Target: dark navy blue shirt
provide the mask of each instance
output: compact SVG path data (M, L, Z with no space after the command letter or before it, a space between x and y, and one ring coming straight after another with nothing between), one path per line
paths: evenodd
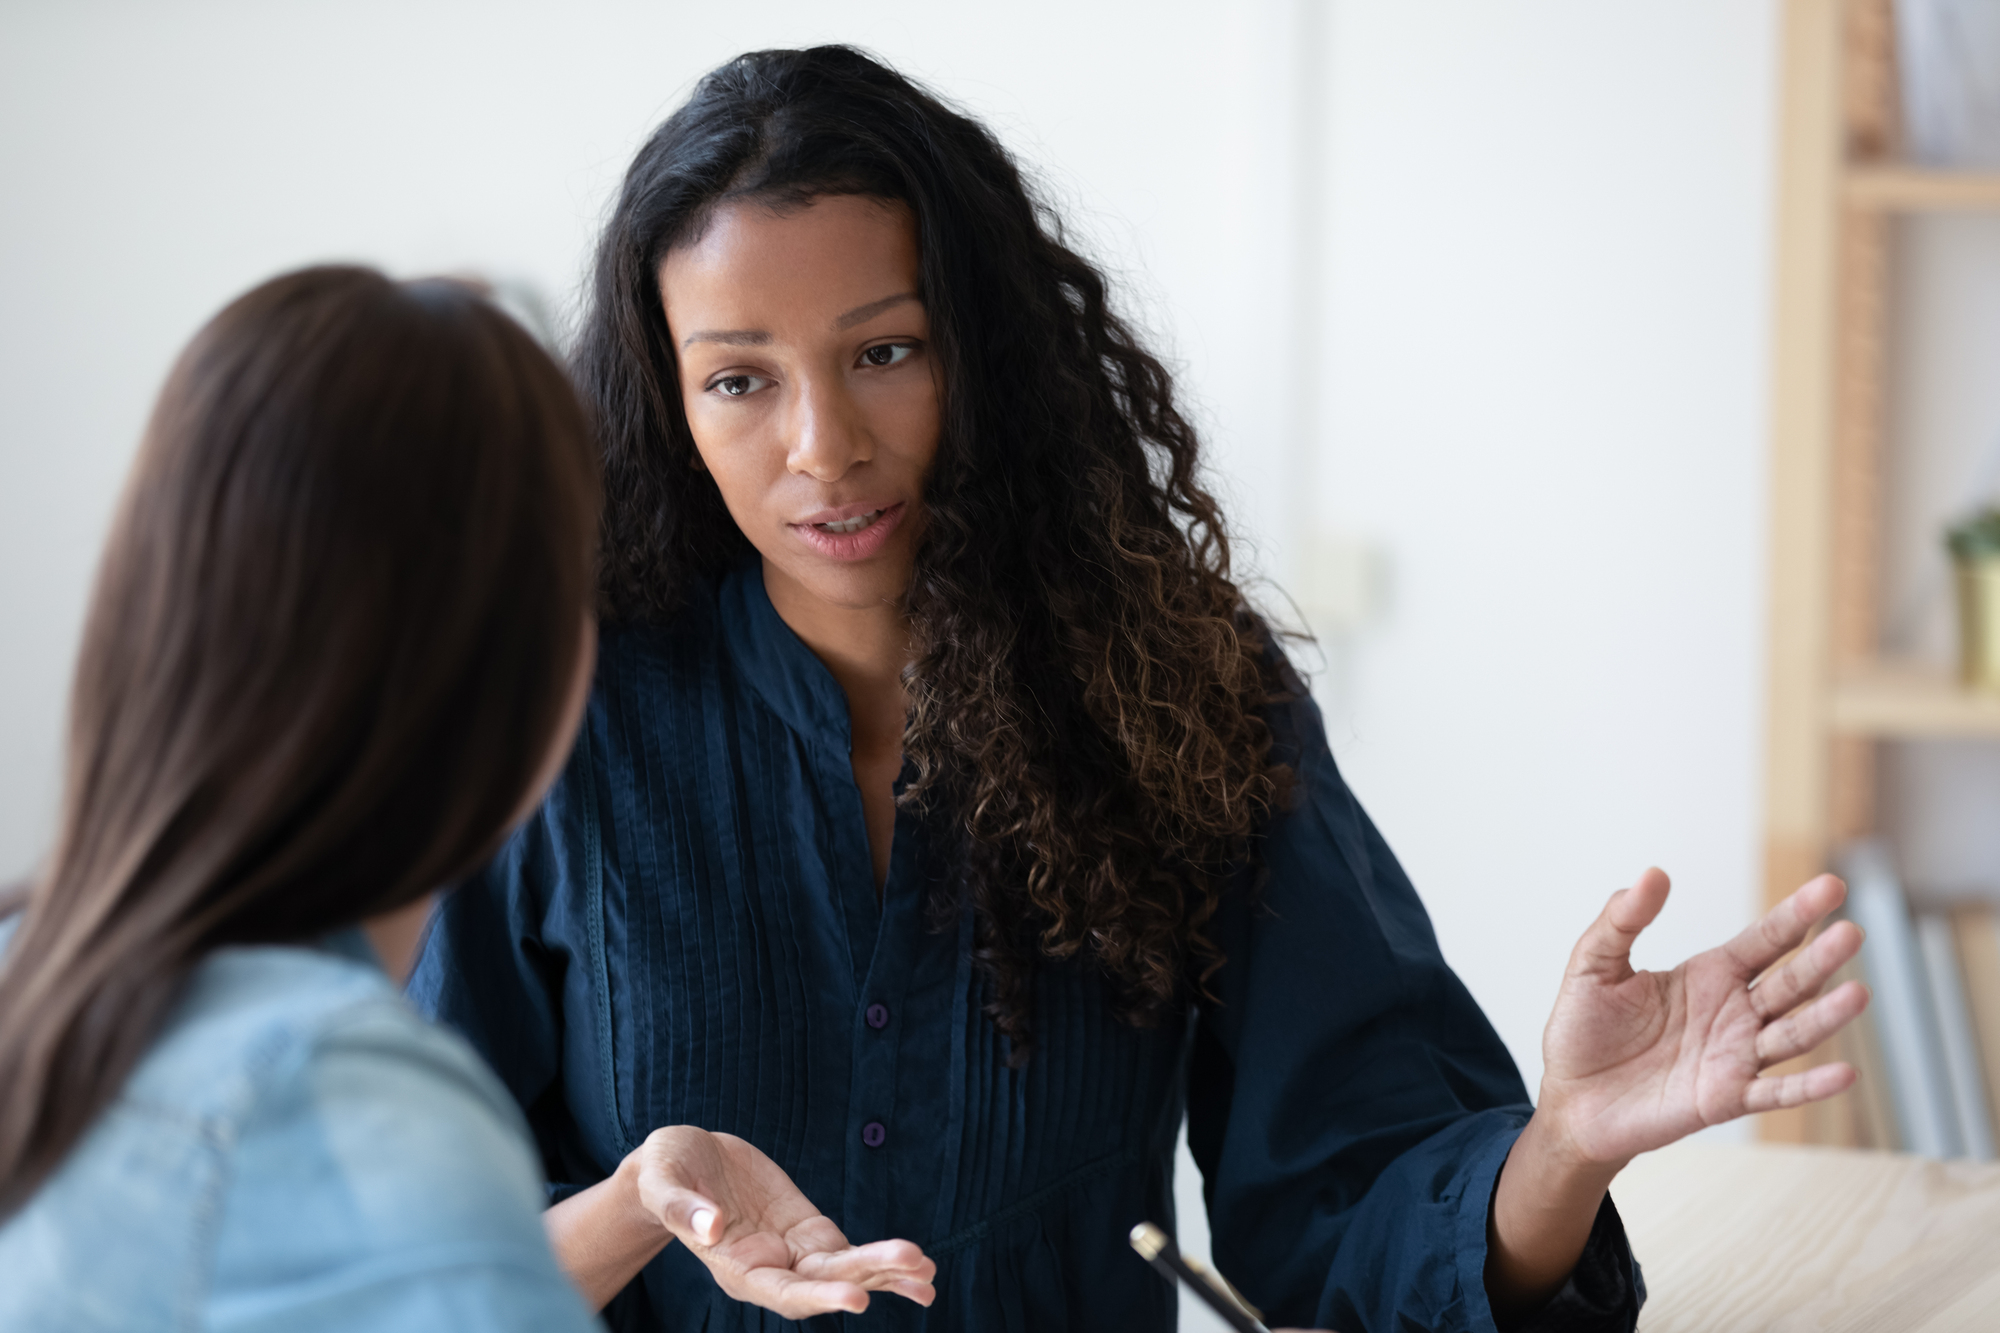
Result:
M772 609L754 563L701 592L671 625L606 629L587 717L564 777L488 869L444 902L410 986L419 1005L465 1033L527 1111L558 1198L606 1177L653 1127L684 1123L743 1136L774 1159L852 1241L910 1238L939 1264L933 1308L878 1294L866 1315L828 1317L814 1326L1008 1333L1172 1329L1176 1294L1130 1251L1126 1233L1142 1218L1172 1226L1172 1150L1183 1114L1204 1177L1217 1265L1273 1322L1345 1330L1492 1329L1483 1283L1488 1209L1500 1165L1531 1109L1510 1055L1440 954L1424 909L1384 842L1342 781L1309 697L1270 710L1279 757L1297 772L1295 803L1269 823L1258 892L1237 885L1209 929L1228 959L1210 983L1215 998L1151 1030L1123 1024L1101 979L1082 966L1045 961L1034 987L1035 1055L1018 1071L982 1009L968 914L940 930L927 910L948 869L918 814L898 813L886 889L877 898L842 689ZM617 1330L737 1330L788 1326L722 1295L699 1263L677 1244L662 1253L605 1313ZM1608 1200L1578 1271L1536 1328L1631 1329L1643 1291Z

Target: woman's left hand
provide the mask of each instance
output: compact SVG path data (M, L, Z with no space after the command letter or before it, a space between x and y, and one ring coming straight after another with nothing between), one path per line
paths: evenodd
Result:
M708 1268L720 1288L731 1297L767 1308L792 1321L838 1311L861 1313L869 1308L869 1291L886 1291L927 1307L935 1298L936 1264L908 1240L882 1240L854 1247L775 1162L741 1137L686 1126L657 1129L641 1146L638 1191L641 1203Z
M936 1264L908 1240L884 1240L853 1247L778 1165L746 1139L682 1124L658 1128L622 1160L612 1175L550 1207L542 1218L558 1262L593 1308L601 1309L673 1240L680 1240L709 1270L720 1288L733 1298L765 1307L792 1321L834 1311L861 1312L869 1308L871 1291L888 1291L927 1307L934 1300Z
M1838 922L1777 968L1772 968L1845 898L1845 885L1829 874L1807 883L1732 940L1665 972L1634 971L1629 958L1633 943L1664 907L1670 884L1664 872L1650 868L1633 887L1617 893L1574 948L1544 1039L1545 1070L1538 1114L1580 1160L1616 1169L1639 1153L1667 1145L1699 1129L1748 1114L1815 1101L1844 1091L1857 1077L1849 1064L1835 1063L1781 1076L1763 1077L1764 1070L1815 1048L1866 1008L1868 991L1852 980L1820 997L1827 979L1859 951L1863 934L1852 922Z

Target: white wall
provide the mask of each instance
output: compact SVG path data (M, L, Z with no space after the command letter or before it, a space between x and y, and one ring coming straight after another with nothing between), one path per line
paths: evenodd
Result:
M1086 240L1127 280L1138 307L1193 366L1189 385L1210 410L1226 472L1239 473L1273 435L1268 387L1255 382L1239 330L1267 326L1285 307L1270 267L1289 215L1271 211L1264 182L1279 178L1285 91L1259 75L1281 52L1291 15L1277 0L1224 12L1188 1L1150 5L1143 24L1125 9L1041 1L946 14L922 4L879 4L840 11L801 0L784 4L348 4L320 7L203 3L144 7L98 3L0 8L0 327L0 870L21 871L42 851L53 817L60 712L89 576L122 472L175 349L229 296L275 271L320 259L357 257L404 273L467 268L526 278L565 298L573 291L601 212L636 144L703 71L741 49L842 39L874 48L976 109L1045 176ZM1239 514L1253 530L1268 486L1250 485Z
M1324 430L1311 488L1324 523L1372 536L1387 551L1391 586L1387 620L1353 649L1355 677L1334 737L1350 776L1431 905L1444 946L1534 1082L1541 1030L1570 945L1610 893L1656 862L1675 876L1675 896L1638 951L1643 963L1666 966L1740 928L1755 902L1759 856L1766 358L1776 61L1774 5L1733 0L1606 5L1577 0L1492 5L1476 0L1362 0L1337 5L1331 38Z
M276 270L322 258L364 258L401 272L474 268L570 293L601 209L635 143L704 68L744 48L840 38L871 46L979 112L1045 176L1175 355L1212 429L1218 475L1261 568L1296 589L1308 534L1362 540L1383 557L1390 595L1375 621L1329 645L1324 695L1339 757L1431 905L1444 946L1534 1081L1540 1028L1570 943L1612 890L1655 861L1676 874L1677 894L1641 957L1666 964L1739 928L1754 901L1759 796L1765 341L1775 52L1773 0L1515 0L1335 0L1311 22L1310 0L1135 5L1024 0L1004 5L540 4L520 3L0 7L0 656L0 876L40 856L53 818L60 712L91 566L148 403L177 346L229 295ZM1299 161L1319 164L1318 190L1300 190Z

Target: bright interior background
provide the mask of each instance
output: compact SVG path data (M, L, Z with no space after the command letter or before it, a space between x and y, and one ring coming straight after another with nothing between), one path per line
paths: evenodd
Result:
M1719 941L1749 920L1759 871L1765 404L1776 62L1774 0L1373 0L966 5L385 3L124 5L0 5L0 877L31 869L51 834L66 683L94 561L151 398L179 345L229 296L276 271L319 259L362 259L403 274L462 269L535 284L568 307L596 226L630 152L702 71L741 49L842 39L875 49L987 119L1031 167L1184 374L1252 565L1328 632L1314 662L1337 754L1430 904L1443 945L1535 1084L1541 1028L1570 944L1611 891L1654 862L1679 886L1640 959L1660 966ZM1909 582L1933 576L1936 511L2000 428L1991 376L1937 348L2000 335L1966 294L1917 342L1912 373L1959 377L1958 406L1924 419L1939 462L1905 525ZM1932 291L2000 284L1982 223L1946 219L1909 243ZM1970 846L1948 870L1972 883L2000 857ZM1183 1173L1183 1231L1203 1249L1196 1184ZM2000 787L1978 755L1957 762Z

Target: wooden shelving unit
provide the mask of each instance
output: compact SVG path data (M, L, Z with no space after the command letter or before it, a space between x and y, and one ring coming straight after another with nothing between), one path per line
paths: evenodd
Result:
M1880 740L1978 737L2000 739L2000 695L1966 690L1948 671L1926 664L1889 661L1877 661L1850 667L1837 678L1832 692L1829 725L1836 735Z
M1943 172L1910 167L1861 165L1850 167L1843 173L1842 200L1850 208L1888 213L1909 212L2000 209L2000 173Z
M1897 217L1933 212L2000 209L2000 175L1914 168L1899 160L1899 97L1890 0L1785 0L1772 395L1769 677L1766 788L1765 893L1770 904L1829 866L1838 845L1875 829L1877 752L1882 741L1927 738L2000 738L2000 696L1967 691L1943 670L1882 659L1878 621L1883 470L1895 465L1893 442L1884 441L1889 234ZM1856 1121L1844 1099L1761 1117L1760 1133L1771 1141L1854 1143ZM1838 1058L1826 1048L1799 1063Z

